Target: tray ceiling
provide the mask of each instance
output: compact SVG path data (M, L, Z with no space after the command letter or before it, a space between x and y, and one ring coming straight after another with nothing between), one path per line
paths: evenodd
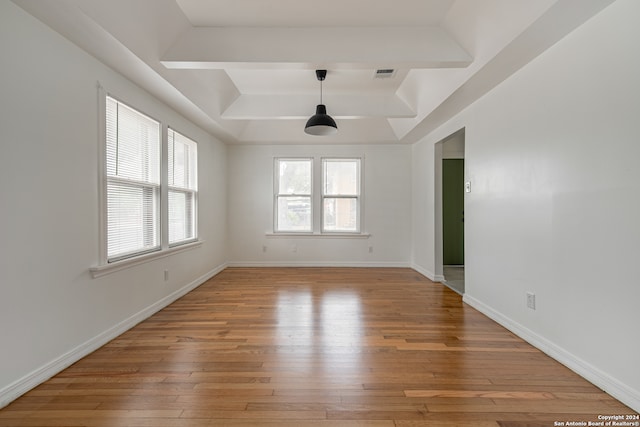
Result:
M18 5L91 54L118 71L228 144L413 143L454 115L614 0L359 0L179 0L13 0ZM321 68L329 70L323 86L323 98L329 114L338 122L339 134L325 138L305 135L304 124L319 102L320 87L313 70ZM375 78L377 68L396 70L391 78Z

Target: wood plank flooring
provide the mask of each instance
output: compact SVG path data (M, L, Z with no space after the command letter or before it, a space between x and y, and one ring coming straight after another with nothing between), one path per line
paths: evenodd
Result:
M0 411L0 426L142 426L167 427L232 426L369 426L391 427L431 426L524 427L553 426L555 422L596 421L599 414L630 414L634 412L462 302L459 295L409 269L293 268L229 268L165 309L20 398Z

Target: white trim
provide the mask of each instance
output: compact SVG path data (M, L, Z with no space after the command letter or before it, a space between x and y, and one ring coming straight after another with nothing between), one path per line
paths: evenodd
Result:
M278 230L278 217L279 197L308 197L310 201L310 231L305 233L310 233L316 228L314 223L315 219L314 211L317 203L314 197L314 157L274 157L273 168L273 229ZM300 161L308 161L310 165L310 194L280 194L280 161L289 161L293 162ZM288 233L286 230L281 233Z
M416 264L411 263L410 268L411 268L416 271L430 280L434 282L441 282L445 279L443 275L437 275L426 269Z
M198 142L168 125L163 130L163 152L161 176L162 180L167 183L166 187L161 195L162 199L165 203L162 208L161 215L163 234L163 245L166 244L166 247L172 247L189 241L198 239L199 208L198 171L199 171ZM195 168L195 183L188 188L184 187L179 187L170 185L168 177L169 173L169 132L172 132L174 145L176 135L189 141L195 146L195 165L190 165L190 167ZM187 193L191 193L193 200L193 236L182 241L173 242L169 242L169 191ZM166 221L162 217L162 212L165 213ZM175 150L175 146L171 149Z
M194 280L183 287L170 294L153 304L117 324L66 353L40 367L32 372L0 390L0 409L6 406L17 398L60 372L96 350L136 325L172 303L181 297L199 286L226 268L227 264L222 264Z
M98 278L111 273L136 266L180 252L196 248L202 245L205 242L202 240L192 242L173 246L166 249L160 250L111 263L95 266L89 269L93 278Z
M504 327L529 343L609 394L634 410L640 412L640 390L635 390L613 377L571 353L565 349L522 325L514 321L480 301L466 294L462 297L464 302Z
M354 238L361 238L368 239L372 235L368 233L350 233L336 232L314 233L307 233L285 232L268 232L264 235L269 238L337 238L341 238L345 239Z
M167 183L167 185L159 185L160 189L160 211L159 215L160 229L160 244L163 251L166 251L169 247L169 232L168 209L168 194L169 190L168 179L168 127L167 123L161 122L160 149L160 183Z
M246 268L253 267L325 267L330 268L334 267L338 268L342 267L363 268L410 268L409 263L401 262L344 262L322 261L267 261L242 261L234 262L232 261L227 263L227 267L242 267Z
M361 198L362 194L363 170L362 165L363 161L361 157L320 157L320 200L319 204L320 208L320 233L349 233L349 231L340 230L338 231L325 230L325 211L324 207L325 199L355 199L357 212L356 215L356 230L351 233L360 233L362 229L362 202ZM345 194L329 195L325 194L327 177L326 174L327 170L326 167L327 163L332 161L356 162L357 166L357 172L356 176L357 182L357 193L353 194Z
M98 188L99 228L98 233L99 243L99 259L101 263L106 262L107 258L107 190L106 167L106 103L107 93L99 81L97 82L98 102L98 159L98 165L97 169L99 174L98 181Z

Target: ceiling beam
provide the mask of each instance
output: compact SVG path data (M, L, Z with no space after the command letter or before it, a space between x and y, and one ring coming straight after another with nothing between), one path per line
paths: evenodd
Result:
M308 119L314 112L319 100L318 95L240 95L222 114L222 118L232 120L275 120ZM348 119L358 119L370 117L387 118L412 118L416 116L416 112L403 101L395 95L372 94L364 95L332 95L324 99L329 113L333 118Z
M417 27L376 27L354 28L344 27L322 28L318 27L306 28L212 27L205 28L199 27L190 29L174 43L163 56L161 61L167 68L182 69L259 68L263 69L286 68L311 69L325 67L336 67L358 69L387 68L463 68L471 64L472 58L448 33L438 26L421 26Z
M390 144L397 143L398 139L387 120L372 119L350 120L336 120L339 129L337 134L320 137L306 134L304 130L306 119L286 121L278 120L266 120L250 121L239 137L239 142L245 144L258 144L266 142L276 144L352 144L356 141L365 141L369 144Z

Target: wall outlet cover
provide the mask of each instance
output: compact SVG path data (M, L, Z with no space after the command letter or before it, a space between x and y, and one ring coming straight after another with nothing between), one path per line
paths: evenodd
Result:
M527 307L533 310L537 309L536 308L536 303L535 294L530 292L527 292L526 295Z

